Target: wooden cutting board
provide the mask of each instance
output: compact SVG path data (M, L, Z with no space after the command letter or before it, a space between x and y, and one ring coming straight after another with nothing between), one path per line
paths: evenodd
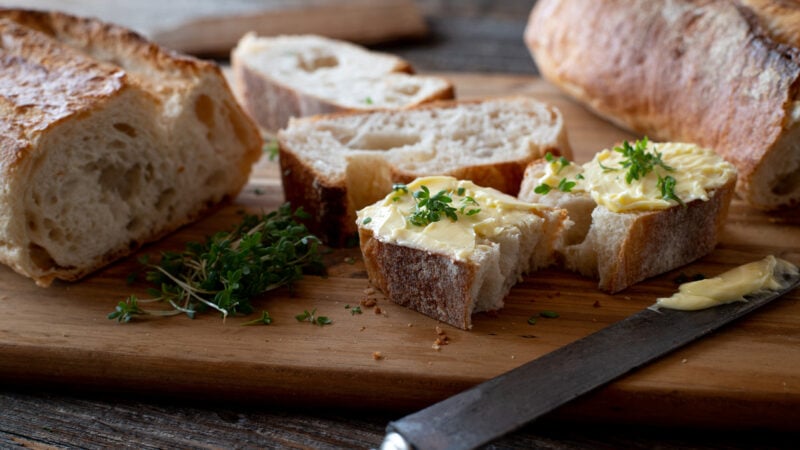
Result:
M11 384L107 391L116 396L151 395L311 407L382 408L403 412L435 402L600 329L652 304L655 297L672 293L679 273L712 275L772 253L800 265L800 218L796 209L768 216L735 200L719 247L704 259L611 296L598 292L593 281L561 270L548 270L528 276L512 290L504 309L495 315L478 314L472 332L441 325L451 343L434 349L437 321L404 309L378 296L379 315L366 306L355 316L346 306L358 305L368 284L358 249L337 250L328 255L329 277L308 277L297 284L295 292L281 291L257 301L256 308L268 310L275 322L268 326L240 326L247 318L208 315L192 320L184 316L119 324L105 317L129 293L144 294L144 285L126 285L125 277L139 266L132 256L76 284L57 283L46 290L5 268L0 268L0 379ZM615 382L555 413L563 417L585 420L797 429L800 418L800 292L794 292L748 317ZM589 114L542 81L531 77L487 76L446 74L454 81L461 97L526 94L558 105L565 116L577 161L585 161L597 150L631 136ZM252 212L272 210L283 201L276 163L263 160L241 197L212 216L140 252L148 255L164 249L181 249L187 240L197 240L236 223L240 209ZM313 308L332 319L334 324L322 327L296 321L294 315ZM528 324L527 319L547 309L561 316Z

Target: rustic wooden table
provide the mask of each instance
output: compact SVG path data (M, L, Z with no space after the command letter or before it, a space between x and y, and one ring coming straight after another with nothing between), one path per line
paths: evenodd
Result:
M358 409L324 410L290 409L286 405L209 403L199 391L193 400L154 397L137 398L124 391L102 394L15 386L0 387L0 448L28 447L35 448L106 448L111 447L168 448L374 448L381 443L386 422L399 417L396 413L366 412ZM534 74L535 67L521 41L522 29L533 1L514 0L499 2L487 0L459 1L432 0L420 2L432 29L432 38L419 42L385 45L380 48L409 58L422 72L435 70ZM798 435L771 432L756 433L739 430L699 430L576 422L556 415L533 424L492 444L489 448L538 448L561 449L604 448L718 449L723 448L797 448ZM357 386L346 386L342 389L357 389Z

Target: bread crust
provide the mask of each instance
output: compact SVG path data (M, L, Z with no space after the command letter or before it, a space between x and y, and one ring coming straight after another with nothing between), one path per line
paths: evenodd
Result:
M797 46L797 33L778 33L796 27L800 6L785 3L768 5L764 0L638 1L633 5L626 0L542 0L535 5L524 37L543 75L602 116L620 125L660 140L693 142L713 149L737 167L739 173L738 192L749 204L766 209L796 205L800 202L800 147L795 145L797 125L795 105L800 84L800 61Z
M95 20L54 12L0 9L0 29L4 44L0 51L0 113L0 180L2 184L0 191L0 260L21 274L34 278L39 285L47 286L55 279L76 280L117 259L131 253L145 243L158 239L209 212L220 202L236 195L246 182L252 165L260 156L262 142L256 127L236 103L219 67L214 64L174 53L148 41L130 30ZM65 140L64 134L114 109L117 118L105 125L124 140L133 139L138 134L154 132L151 128L137 130L124 123L154 111L132 113L143 104L155 109L168 108L165 103L186 101L185 111L174 105L164 114L183 126L192 121L203 121L202 96L215 93L219 114L216 126L210 118L208 133L224 130L231 136L222 138L231 148L215 150L221 154L237 155L221 167L232 172L221 174L220 184L205 191L208 196L198 201L187 199L182 206L164 213L139 231L127 233L123 223L115 243L98 244L97 253L78 263L59 263L41 246L48 236L38 236L29 214L31 193L36 189L34 178L44 161L62 156L53 147ZM183 171L182 159L191 148L159 148L170 162L164 165L179 172ZM165 187L164 198L148 198L149 205L167 204L166 198L199 187L182 181ZM134 174L108 171L108 184L129 185L142 179ZM95 151L99 162L106 156L115 160L108 165L115 170L123 166L116 153L84 143L87 152ZM144 168L141 154L121 159L137 166L132 171L148 170L156 177L176 177L171 173L155 174L156 167ZM96 216L97 227L74 232L86 235L107 230L102 216ZM208 135L209 151L223 143ZM87 174L100 177L100 169L87 168ZM69 197L72 193L64 191L57 196ZM128 225L134 230L136 217ZM95 242L107 242L96 235ZM143 120L160 120L151 116ZM51 176L58 180L59 172Z
M465 261L454 260L447 256L409 247L383 242L375 237L370 229L359 228L359 236L366 269L371 283L394 302L438 320L463 329L471 329L472 304L471 291L477 272L475 264Z

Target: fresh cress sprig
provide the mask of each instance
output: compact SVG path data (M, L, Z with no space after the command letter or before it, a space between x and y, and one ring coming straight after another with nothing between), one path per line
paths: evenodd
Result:
M304 271L323 272L324 267L319 249L320 241L297 220L308 216L299 208L293 212L288 202L272 212L262 215L245 215L240 225L231 232L218 232L203 243L190 242L182 252L163 252L158 263L151 263L146 257L140 261L147 267L146 280L155 286L147 291L151 298L141 299L134 295L119 303L107 318L123 323L142 315L167 316L184 313L193 319L196 313L214 309L224 317L233 314L250 314L253 310L251 299L265 292L289 285L302 277ZM141 303L166 302L172 309L143 309ZM260 322L267 323L268 313Z
M422 185L419 190L412 193L415 203L415 210L408 216L408 221L414 226L425 226L438 221L445 217L453 221L458 221L458 214L469 216L475 215L481 211L479 203L472 197L465 195L465 190L462 186L454 192L442 189L433 195L427 186ZM395 184L392 189L398 194L393 200L399 200L400 195L409 193L408 186L401 184ZM457 207L453 205L453 194L462 197Z

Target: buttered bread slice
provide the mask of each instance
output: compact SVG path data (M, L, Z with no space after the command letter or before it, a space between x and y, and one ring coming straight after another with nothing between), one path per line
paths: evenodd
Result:
M591 161L583 165L577 165L566 159L552 156L532 164L527 168L519 195L520 199L566 209L573 225L567 233L559 251L567 268L598 279L600 289L614 293L644 279L663 273L688 263L709 253L717 243L736 184L736 169L710 150L686 143L651 143L645 139L632 145L626 142L621 146L599 152Z
M471 182L449 177L435 176L416 179L407 185L396 185L385 198L359 211L357 221L361 248L370 281L392 301L459 328L470 330L472 313L502 309L505 296L523 273L553 264L554 246L559 240L566 216L564 211L524 202L494 189L481 187Z
M296 206L302 206L312 217L307 226L330 245L343 245L356 236L355 212L383 197L391 188L393 183L407 183L420 176L447 175L462 179L468 179L481 186L491 187L516 196L526 165L548 153L570 155L562 116L557 109L530 98L514 97L477 101L444 102L403 110L385 110L366 113L346 113L293 120L288 127L279 133L281 175L286 199Z

